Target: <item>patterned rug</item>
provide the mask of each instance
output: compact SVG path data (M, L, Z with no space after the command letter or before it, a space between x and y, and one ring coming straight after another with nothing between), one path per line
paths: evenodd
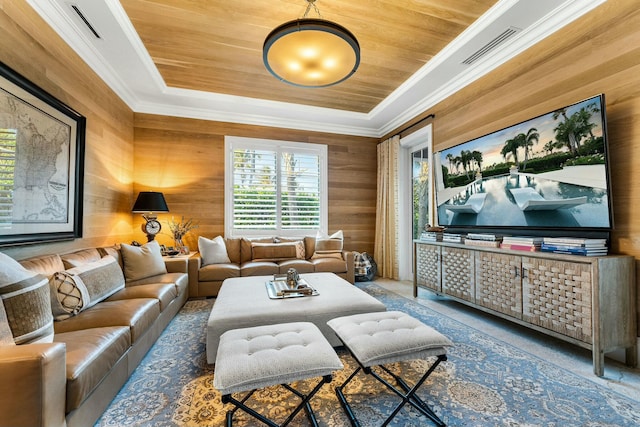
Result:
M369 282L357 284L360 288L382 301L389 309L407 312L449 337L456 344L448 353L449 359L437 368L421 388L419 394L449 426L484 426L529 427L582 426L587 427L640 426L640 404L632 400L520 350L506 343ZM213 387L214 370L205 362L205 325L214 300L197 300L188 302L167 328L95 426L199 427L224 425L225 411L218 392ZM379 426L400 399L368 377L359 374L346 390L347 398L364 427ZM335 375L332 383L324 386L311 402L320 426L340 427L350 425L337 400L333 387L342 383L356 364L344 350L337 350L346 368ZM271 387L253 395L250 401L264 414L281 422L286 416L286 411L297 404L297 400L281 387ZM428 426L432 424L407 404L390 425L395 426ZM432 361L413 361L392 365L392 369L410 381L419 378ZM239 411L234 418L235 426L256 426L261 423ZM309 426L305 414L300 412L290 426ZM303 390L308 389L314 381L294 385Z

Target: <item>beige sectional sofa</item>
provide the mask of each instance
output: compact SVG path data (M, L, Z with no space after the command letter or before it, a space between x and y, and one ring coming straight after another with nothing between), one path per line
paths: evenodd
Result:
M229 278L264 275L285 274L289 268L294 268L300 273L327 272L334 273L351 283L354 283L354 252L342 250L342 233L337 237L333 238L336 234L327 238L309 237L298 239L270 237L264 238L217 238L224 242L228 260L208 262L200 240L199 246L200 252L189 258L189 292L191 297L206 297L217 296L223 281Z
M158 271L158 257L154 258L155 265L145 276L145 265L134 265L135 257L123 256L119 247L87 249L64 255L53 254L24 260L19 263L39 278L44 276L48 287L52 280L67 281L72 273L86 282L92 280L111 282L114 277L123 282L119 289L98 302L84 303L89 307L75 312L56 311L56 306L62 299L51 297L52 314L60 320L52 321L53 342L0 345L0 427L61 427L92 426L100 416L164 329L188 299L188 282L185 262L182 269L179 263L169 263L170 269L166 269L163 262ZM4 298L3 317L10 323L18 302ZM111 270L90 269L101 262L110 266ZM113 274L113 262L110 257L115 258L122 273ZM99 287L91 291L106 295L110 292ZM29 300L36 300L32 294Z

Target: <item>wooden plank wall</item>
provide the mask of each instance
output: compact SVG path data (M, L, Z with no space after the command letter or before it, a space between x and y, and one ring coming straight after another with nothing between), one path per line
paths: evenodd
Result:
M434 150L438 151L492 132L600 93L605 93L608 130L615 228L612 234L611 252L631 255L638 259L640 255L640 166L640 11L637 0L617 0L607 2L474 83L425 112L422 117L434 112ZM640 277L640 269L636 268L636 283ZM640 308L640 292L638 292L638 304ZM637 321L640 326L640 309Z
M0 60L87 118L86 149L84 189L84 217L83 238L68 242L40 244L0 249L5 253L16 258L22 258L42 254L68 251L79 248L131 240L131 224L133 153L133 113L48 25L40 17L26 2L22 1L0 1Z
M188 234L185 242L192 250L197 249L197 239L199 235L209 238L224 234L224 135L326 144L328 148L329 198L329 232L343 229L345 237L345 249L373 252L375 224L376 186L376 146L379 139L217 122L142 114L135 114L134 191L163 191L171 212L158 216L164 228L157 239L161 244L173 245L167 225L170 219L192 218L199 223L199 228ZM144 240L144 234L136 229L133 233L138 240ZM142 219L133 219L136 225L144 223Z

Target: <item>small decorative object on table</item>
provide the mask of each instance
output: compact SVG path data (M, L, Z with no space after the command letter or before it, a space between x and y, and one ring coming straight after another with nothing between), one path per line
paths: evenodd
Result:
M184 245L182 239L189 231L193 229L198 228L198 224L195 223L193 219L185 220L184 216L182 216L180 221L176 222L173 218L168 224L171 232L174 239L175 248L179 251L180 254L187 255L189 254L189 250L188 246Z
M299 274L295 268L289 268L287 272L287 285L291 288L293 289L297 288L299 279Z

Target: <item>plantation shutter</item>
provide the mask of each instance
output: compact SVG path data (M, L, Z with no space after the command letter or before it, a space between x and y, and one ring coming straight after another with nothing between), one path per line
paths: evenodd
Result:
M282 229L318 229L320 225L320 156L307 154L288 152L282 152L281 157L281 181Z
M225 182L225 232L227 236L262 236L275 234L279 236L304 236L321 231L326 233L327 213L327 145L234 137L226 137L227 151L227 172Z
M277 153L273 151L241 149L235 149L233 154L233 224L235 229L248 229L275 230L277 226L278 207L277 198Z

